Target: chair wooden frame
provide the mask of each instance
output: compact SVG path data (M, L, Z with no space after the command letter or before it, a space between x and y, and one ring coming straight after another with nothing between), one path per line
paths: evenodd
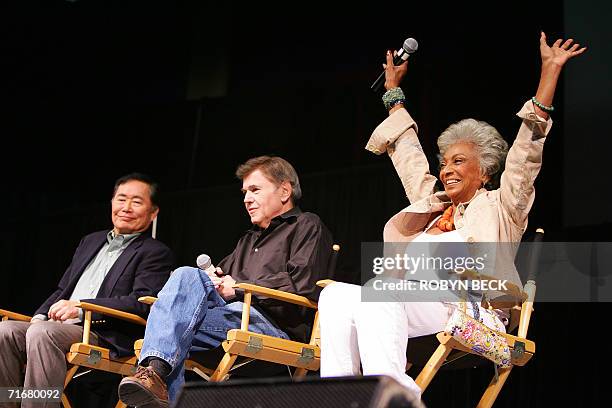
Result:
M92 321L92 313L96 313L130 322L139 325L146 326L146 320L137 315L102 306L84 302L80 302L77 306L84 310L84 326L82 342L72 344L70 350L66 355L67 362L71 365L67 372L64 384L64 389L74 379L78 369L82 367L118 374L125 376L133 375L137 361L137 357L133 356L117 358L112 357L108 348L92 345L90 343L91 327L97 323L102 323L105 321ZM70 402L64 392L61 398L61 401L64 408L72 408ZM115 408L126 408L125 404L119 400Z
M93 312L128 321L137 324L146 325L146 320L136 315L105 307L84 302L80 302L77 306L84 310L84 326L82 342L72 344L70 350L65 356L69 365L64 383L64 390L75 377L79 368L84 367L119 374L126 376L134 374L137 361L135 356L120 358L111 358L109 349L89 344L92 322L95 326L96 321L92 321L92 314ZM26 315L0 309L0 321L13 320L31 322L31 317ZM64 408L73 408L64 392L61 397L61 403ZM120 401L116 404L116 408L124 408L127 406Z
M244 303L241 321L241 328L228 331L226 339L221 345L225 353L215 369L209 368L191 359L185 360L185 369L194 372L207 381L216 382L227 380L232 370L256 360L260 360L295 368L292 377L297 378L302 378L310 371L318 371L320 364L320 335L317 303L303 296L246 283L238 283L233 287L244 292ZM251 332L248 329L252 299L253 294L309 308L315 310L312 332L308 343L299 342ZM340 246L334 243L328 272L332 274L335 269ZM134 346L135 354L139 359L142 348L143 338L135 342ZM156 301L156 297L146 296L139 298L139 301L151 305ZM246 357L247 361L237 366L235 364L238 357ZM317 286L323 286L332 280L322 280L317 282Z
M319 369L320 361L320 348L318 342L318 312L316 303L302 296L244 283L234 285L244 291L244 304L241 324L241 328L228 331L226 340L221 344L226 353L210 378L212 382L224 380L239 356L290 366L295 368L293 376L297 378L305 376L308 371L315 371ZM315 310L313 329L309 343L304 343L251 332L248 329L251 303L253 294L259 295L305 307Z
M0 321L12 320L30 322L32 317L18 313L17 313L2 309L0 309Z
M234 288L244 291L244 304L242 313L241 328L229 330L226 339L221 345L225 353L215 369L208 368L197 362L189 359L185 360L185 369L193 371L207 381L218 382L228 379L231 370L239 357L247 357L248 361L261 360L295 368L293 377L300 378L306 375L308 371L315 371L319 369L320 363L320 333L319 329L317 303L305 297L277 290L246 283L234 284ZM305 343L252 332L248 330L252 298L253 294L259 295L316 310L311 337L309 343ZM155 302L156 298L151 296L138 299L144 303L151 304ZM139 339L135 344L135 353L139 357L143 340Z
M490 408L494 403L514 366L523 366L535 355L535 342L526 338L533 308L536 291L535 277L540 247L536 245L532 253L529 268L529 277L522 291L512 284L508 289L509 295L515 298L514 304L510 304L506 301L497 302L491 302L491 308L510 308L511 316L508 331L512 331L515 327L518 319L518 332L516 336L507 333L495 332L506 339L510 348L512 367L498 369L484 392L476 408ZM420 387L423 394L437 372L453 351L459 351L466 354L479 355L462 345L450 335L444 332L440 332L436 336L440 344L434 352L415 380L416 384ZM544 231L538 228L533 242L538 243L542 240Z

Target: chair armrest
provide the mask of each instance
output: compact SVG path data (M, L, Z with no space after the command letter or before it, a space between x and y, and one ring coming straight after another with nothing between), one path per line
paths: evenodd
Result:
M146 327L146 320L141 317L137 315L125 312L115 309L85 302L79 302L76 306L86 311L98 313L123 320L133 323L142 325Z
M17 313L2 309L0 309L0 319L5 321L5 318L12 320L31 322L31 317L29 316Z
M145 304L152 305L157 299L157 297L151 296L145 296L138 298L138 301Z
M317 309L317 303L303 296L298 295L282 291L267 288L256 285L245 283L238 283L232 286L237 289L242 289L246 293L248 292L261 295L278 300L290 303L315 309Z
M316 282L316 285L323 288L331 284L336 282L335 280L329 279L323 279L325 280L320 280Z

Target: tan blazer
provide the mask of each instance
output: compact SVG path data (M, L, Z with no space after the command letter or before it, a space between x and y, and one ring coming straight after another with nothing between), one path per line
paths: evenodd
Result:
M522 288L521 281L514 265L514 260L521 238L527 227L527 218L535 197L534 182L541 167L544 141L552 125L552 119L545 120L536 115L532 102L528 100L517 114L522 120L517 136L508 153L499 189L489 191L482 188L468 206L460 205L454 213L454 222L458 232L470 244L495 242L508 243L499 246L495 264L495 277L506 279ZM429 165L418 139L416 123L405 109L400 109L392 114L375 129L365 148L376 154L388 153L400 178L411 205L405 208L389 220L385 226L383 236L385 242L410 242L426 228L427 223L445 210L452 203L444 191L433 193L437 178L429 173Z

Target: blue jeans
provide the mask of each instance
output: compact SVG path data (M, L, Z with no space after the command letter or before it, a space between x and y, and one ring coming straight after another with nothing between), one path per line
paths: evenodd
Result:
M153 305L147 322L144 341L140 357L141 361L150 356L161 358L172 366L172 371L167 379L169 400L174 402L184 381L184 362L190 351L208 350L217 347L224 341L229 330L240 328L243 302L235 302L227 303L217 292L212 282L205 272L193 267L182 267L175 270L158 295L158 299ZM286 334L263 316L259 311L251 306L249 330L258 333L289 339Z

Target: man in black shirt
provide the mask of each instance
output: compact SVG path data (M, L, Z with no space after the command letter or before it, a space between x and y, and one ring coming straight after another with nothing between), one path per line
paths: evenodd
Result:
M302 195L298 177L291 164L279 157L262 156L251 159L239 167L235 175L243 181L244 204L254 226L239 241L233 252L220 262L215 273L207 273L196 268L183 267L174 271L153 307L147 324L140 364L135 375L123 379L119 388L120 399L128 405L167 406L169 393L170 400L174 400L183 381L184 363L189 351L215 348L225 339L228 330L239 328L243 304L232 286L237 282L245 282L294 293L316 299L315 281L324 277L332 249L332 236L316 214L303 213L295 205ZM251 310L249 330L278 337L304 339L309 328L300 307L262 298Z

